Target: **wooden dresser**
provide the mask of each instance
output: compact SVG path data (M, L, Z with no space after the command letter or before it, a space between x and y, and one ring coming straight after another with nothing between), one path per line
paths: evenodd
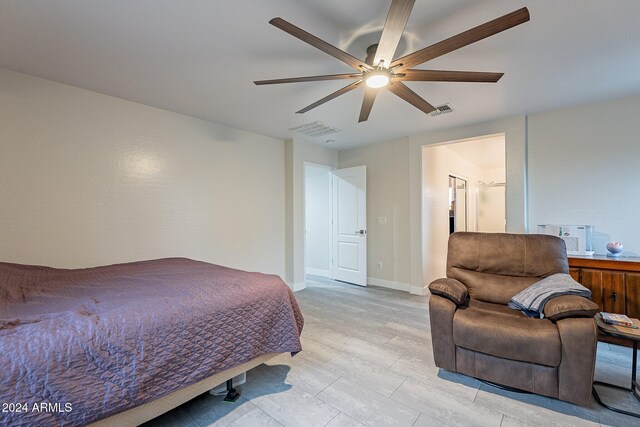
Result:
M571 277L592 291L592 300L599 305L602 311L625 314L630 317L640 318L640 258L625 258L615 259L611 257L596 255L592 257L582 257L572 256L568 258Z
M600 255L589 257L570 256L568 259L571 277L592 291L592 300L599 305L601 311L625 314L631 318L640 318L640 257L622 257L618 259ZM617 340L601 336L599 340L618 343Z

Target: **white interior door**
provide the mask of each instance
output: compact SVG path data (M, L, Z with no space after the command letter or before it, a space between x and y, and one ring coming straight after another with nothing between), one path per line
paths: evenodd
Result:
M351 283L362 286L367 286L367 255L366 212L366 165L332 171L333 173L333 253L332 274L334 279Z

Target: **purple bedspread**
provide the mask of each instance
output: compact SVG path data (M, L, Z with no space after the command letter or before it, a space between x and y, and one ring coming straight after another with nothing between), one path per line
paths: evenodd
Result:
M182 258L170 258L86 269L68 270L0 263L0 409L0 425L84 425L155 399L267 353L301 351L299 336L303 326L303 318L292 292L278 276L247 272Z

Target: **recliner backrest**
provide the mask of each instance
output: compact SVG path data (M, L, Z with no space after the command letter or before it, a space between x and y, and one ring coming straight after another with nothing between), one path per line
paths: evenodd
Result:
M568 273L568 263L565 242L556 236L531 234L481 233L469 232L455 232L449 238L447 261L447 277L457 279L468 287L470 298L493 303L507 304L514 295L542 278L557 273Z

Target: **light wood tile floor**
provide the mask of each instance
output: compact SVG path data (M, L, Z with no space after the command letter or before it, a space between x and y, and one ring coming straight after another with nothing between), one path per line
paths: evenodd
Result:
M302 335L303 351L295 357L282 355L248 372L247 383L238 387L243 396L235 403L223 403L222 398L204 394L166 414L147 423L144 427L179 426L293 426L297 427L398 426L600 426L640 426L640 420L609 411L592 402L589 409L541 396L503 391L484 384L472 378L438 369L433 362L428 316L428 296L415 296L405 292L376 287L363 288L309 276L306 289L295 293L305 317L305 327ZM630 381L631 357L630 349L599 342L596 378L625 385ZM608 402L616 401L631 410L640 411L640 404L623 393L600 388L601 397Z

